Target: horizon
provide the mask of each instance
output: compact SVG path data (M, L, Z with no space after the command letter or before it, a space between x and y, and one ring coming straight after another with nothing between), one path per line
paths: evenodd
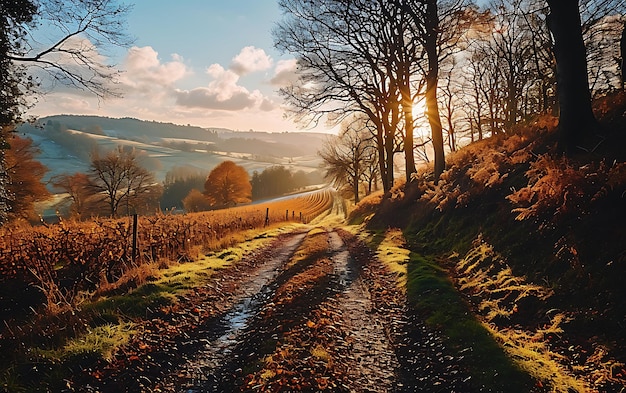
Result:
M279 134L291 133L304 134L308 133L313 134L321 134L336 135L330 130L324 130L314 129L310 130L306 129L286 131L271 131L252 129L247 130L224 127L207 127L190 123L186 124L167 121L145 119L129 116L120 116L122 117L93 114L82 114L60 113L42 116L38 116L33 120L36 122L42 119L60 116L91 117L103 118L114 120L132 120L149 123L155 123L180 127L194 127L209 131L214 130L223 130L228 132L241 133L256 133Z
M123 93L123 98L110 97L100 100L84 91L53 84L41 86L46 92L26 114L39 117L61 114L136 118L141 120L189 124L205 128L226 128L236 130L255 130L267 132L293 132L308 131L336 133L336 127L315 126L304 127L286 118L282 100L277 90L295 77L295 58L287 54L282 54L274 48L271 30L282 16L276 2L251 2L247 0L238 0L226 3L206 3L194 0L175 6L163 0L148 2L134 1L126 20L128 35L136 40L127 48L111 47L97 54L107 64L116 64L121 73L114 87ZM37 34L50 39L54 33L45 29Z

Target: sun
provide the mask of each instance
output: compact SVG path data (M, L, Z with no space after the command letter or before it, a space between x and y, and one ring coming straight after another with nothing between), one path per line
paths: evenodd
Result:
M425 117L426 106L425 105L425 100L424 98L420 98L413 104L412 111L414 118L418 118Z
M414 121L414 136L417 138L421 138L425 139L429 137L430 131L428 123L426 116L426 112L425 99L421 98L413 104L412 110Z

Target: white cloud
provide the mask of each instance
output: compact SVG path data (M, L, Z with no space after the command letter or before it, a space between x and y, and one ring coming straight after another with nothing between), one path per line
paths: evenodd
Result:
M177 91L177 97L176 101L178 105L189 107L212 109L233 111L240 110L252 107L256 104L257 98L253 95L243 91L233 93L228 97L220 98L218 94L213 90L209 88L201 88L193 89L189 91Z
M282 60L278 61L274 71L274 76L269 80L272 85L280 87L287 86L293 83L297 80L296 70L297 70L297 59L290 59L286 60Z
M218 100L226 100L236 94L248 92L246 88L237 84L240 77L234 72L230 70L225 70L220 64L212 64L207 70L207 74L211 76L214 79L209 83L208 88L215 95Z
M71 96L65 93L59 93L55 92L41 97L41 100L36 104L39 106L45 106L52 113L61 113L84 114L90 113L93 109L92 105L85 99L77 95Z
M83 91L55 88L53 92L40 100L33 113L39 115L45 115L62 113L93 114L116 117L134 117L142 119L196 124L211 127L223 127L237 129L253 129L273 131L295 129L294 124L284 118L279 99L271 93L268 78L272 77L271 83L276 85L294 76L295 60L283 60L276 63L262 50L252 47L243 48L228 67L215 63L206 68L204 73L194 71L181 56L174 54L167 60L160 59L158 52L151 46L130 48L120 67L124 71L120 76L118 86L124 97L99 100ZM255 84L262 81L263 76L246 74L260 71L267 72L265 83L257 88Z
M259 107L259 109L265 112L269 112L277 109L280 107L273 100L266 98L264 98L261 103Z
M181 56L176 54L172 55L172 61L163 63L158 59L158 53L150 46L144 47L131 47L124 62L124 67L126 71L119 80L129 88L145 92L165 88L169 88L184 77L190 73Z
M220 64L213 64L207 70L207 74L214 79L205 87L200 87L189 90L176 90L176 103L184 107L201 108L232 111L255 107L263 101L263 96L261 92L257 90L251 92L244 87L238 84L240 76L230 69L226 70Z
M273 61L271 57L265 53L263 49L252 47L254 46L247 46L242 49L238 55L233 58L229 69L241 76L247 74L258 71L263 71L271 68Z

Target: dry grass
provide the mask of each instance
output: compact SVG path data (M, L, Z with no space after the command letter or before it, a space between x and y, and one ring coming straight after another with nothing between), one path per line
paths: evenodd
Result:
M569 318L563 313L555 313L547 324L533 331L516 326L509 326L502 322L518 312L518 303L524 298L533 297L543 302L554 293L551 289L527 282L524 277L516 276L501 256L494 251L492 246L486 243L479 237L470 251L463 258L453 255L454 260L458 258L456 264L457 284L462 291L479 300L475 303L475 307L480 311L482 323L514 361L524 370L537 379L539 384L549 386L553 393L584 392L593 392L589 383L576 375L570 364L570 359L552 350L550 343L550 336L558 336L564 333L562 326Z
M410 251L406 247L406 241L401 230L396 228L386 230L383 240L377 247L376 254L379 260L388 267L390 271L396 274L398 281L398 286L404 288L406 287L407 279L407 268L410 257Z
M136 287L145 278L152 276L152 266L163 261L191 261L196 259L201 251L216 250L232 246L245 240L247 231L265 229L273 225L299 223L301 216L306 223L319 215L328 212L333 205L337 205L333 192L327 189L277 202L238 207L224 210L182 215L161 214L138 218L137 248L133 250L132 243L133 231L131 219L98 219L87 222L63 220L57 225L33 227L21 224L10 225L0 229L0 253L3 257L3 262L0 266L0 283L16 279L38 286L47 299L47 313L58 314L77 306L77 301L82 299L85 292L97 291L99 285L105 286L104 292ZM71 287L61 288L60 282L71 283ZM146 268L140 268L145 264L152 265Z
M311 350L311 355L315 358L323 361L327 363L327 364L331 364L332 360L332 358L329 352L320 344L318 344L312 349Z
M379 191L373 193L368 196L364 197L357 205L352 208L348 217L348 222L355 224L360 224L369 220L376 212L382 200L384 195L383 191Z

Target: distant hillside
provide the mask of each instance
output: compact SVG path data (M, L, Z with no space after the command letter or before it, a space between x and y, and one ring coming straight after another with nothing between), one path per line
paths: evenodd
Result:
M187 126L168 123L163 123L151 121L144 121L132 118L113 118L94 116L60 115L55 115L42 118L38 121L40 125L45 126L51 122L55 122L66 128L94 134L103 133L110 136L118 134L120 138L125 139L146 138L146 139L161 138L182 138L203 141L216 141L218 130L229 131L221 129L209 129L188 125Z
M88 171L91 152L95 149L108 150L121 146L133 147L139 152L143 165L156 174L157 179L163 180L167 172L176 166L189 166L208 172L222 161L229 159L243 166L251 173L255 170L261 171L269 166L280 164L294 170L309 172L318 169L320 161L316 154L327 136L320 133L292 133L240 132L219 128L205 128L147 121L129 118L118 119L94 116L57 115L42 118L35 124L24 124L17 130L21 135L32 139L40 150L39 160L50 169L47 179L59 174Z

